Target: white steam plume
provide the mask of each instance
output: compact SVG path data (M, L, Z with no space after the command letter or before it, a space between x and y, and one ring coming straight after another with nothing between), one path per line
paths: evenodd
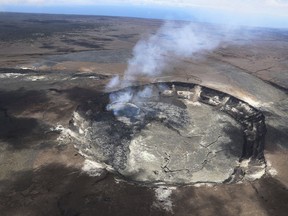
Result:
M245 37L246 41L252 37L250 34L245 34L248 32L243 28L235 28L233 29L225 27L196 24L188 22L167 22L153 35L147 39L140 40L133 49L133 57L128 62L127 68L122 77L118 76L114 77L106 86L107 90L118 88L123 88L128 86L135 80L140 77L158 77L170 70L166 70L174 59L188 58L198 58L206 55L200 55L210 52L219 46L222 42L236 43L240 43L238 39ZM115 94L110 94L110 104L117 103L126 103L138 101L144 98L149 98L149 93L152 97L153 91L146 88L143 92L136 92L131 88L127 88L126 92ZM109 106L111 111L113 106Z
M161 75L172 58L185 57L193 57L193 55L206 51L214 50L224 38L220 38L218 35L204 29L203 27L189 23L187 24L181 24L173 22L167 22L158 30L156 34L145 40L142 40L137 43L133 50L133 57L128 62L128 66L121 81L119 76L115 77L108 83L107 88L123 87L140 76L152 77Z

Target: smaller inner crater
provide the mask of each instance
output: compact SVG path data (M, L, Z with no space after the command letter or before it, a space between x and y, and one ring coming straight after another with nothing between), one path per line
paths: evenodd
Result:
M119 91L105 94L94 101L90 101L85 104L80 105L74 113L70 126L73 135L77 140L77 147L82 154L96 161L107 164L116 173L124 179L131 181L144 183L181 184L210 183L230 183L240 181L253 170L259 171L265 162L263 153L264 141L266 130L264 117L262 113L246 103L226 94L197 85L184 83L157 83L126 88ZM246 167L240 161L250 161Z

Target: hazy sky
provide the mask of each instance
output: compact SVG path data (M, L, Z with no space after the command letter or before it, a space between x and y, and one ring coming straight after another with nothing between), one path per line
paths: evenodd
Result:
M193 18L200 21L215 22L230 24L277 27L284 27L288 28L288 0L0 0L0 11L30 12L45 13L81 14L102 15L132 16L148 18L177 19L184 19L188 20Z

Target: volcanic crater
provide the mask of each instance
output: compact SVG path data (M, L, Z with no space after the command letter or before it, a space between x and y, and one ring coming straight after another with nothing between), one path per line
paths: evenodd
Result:
M157 184L174 185L204 183L234 183L259 177L265 173L264 142L266 130L264 113L246 103L228 94L195 84L175 82L166 82L128 87L109 93L105 93L94 100L88 101L84 104L79 105L70 122L71 135L77 140L76 147L83 155L92 160L102 163L124 180L146 184Z

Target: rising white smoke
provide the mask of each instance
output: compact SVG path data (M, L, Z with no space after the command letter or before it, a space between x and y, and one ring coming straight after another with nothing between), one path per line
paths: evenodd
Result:
M162 74L167 62L171 60L171 56L176 57L188 57L200 51L206 50L210 50L216 47L218 43L212 38L208 40L201 30L194 25L190 24L179 26L179 24L169 22L165 24L162 28L160 28L156 34L152 36L147 40L143 40L137 43L133 51L133 58L129 60L128 68L125 74L125 78L129 78L140 75L149 76L154 76Z
M123 87L140 76L152 77L161 75L167 66L171 59L180 57L190 57L201 52L215 49L223 38L216 37L211 31L207 31L197 25L189 23L185 24L181 24L173 22L167 22L158 30L156 34L145 40L142 40L137 43L133 50L133 57L129 60L127 69L121 79L117 76L115 77L108 83L107 88Z
M112 89L123 88L130 85L132 82L140 77L158 77L170 70L165 70L170 66L174 59L180 59L184 57L195 58L199 58L200 54L211 52L223 42L229 41L229 43L238 41L234 39L241 37L237 34L240 33L245 36L246 40L251 36L245 35L245 30L240 32L239 28L235 29L220 28L220 26L214 27L208 25L192 24L194 23L167 22L153 35L149 38L140 40L135 46L133 50L133 57L128 62L127 69L122 77L118 76L114 77L107 85L106 87L108 91ZM130 88L125 92L119 93L115 95L113 94L110 95L110 104L117 103L128 103L135 99L140 98L142 93L135 92ZM146 88L145 93L145 98L148 98L152 91Z

